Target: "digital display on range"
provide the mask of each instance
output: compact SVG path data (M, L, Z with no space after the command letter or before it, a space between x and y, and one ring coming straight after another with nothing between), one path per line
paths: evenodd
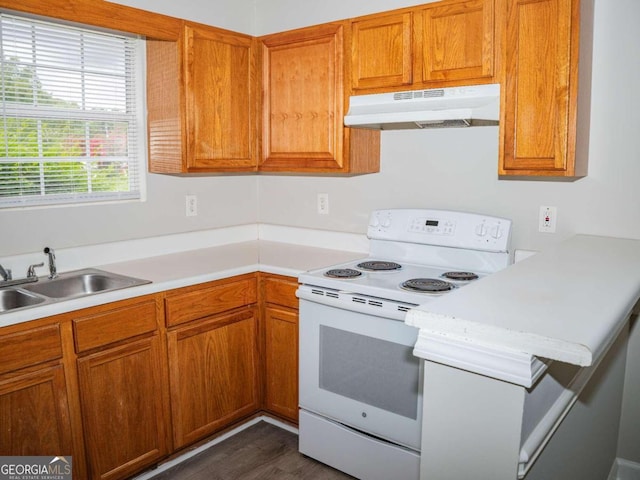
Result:
M428 226L433 227L437 227L439 223L439 221L437 220L426 220L425 225Z

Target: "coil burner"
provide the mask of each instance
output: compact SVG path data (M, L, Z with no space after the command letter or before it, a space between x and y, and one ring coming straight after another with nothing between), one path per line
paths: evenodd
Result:
M328 277L335 278L340 278L344 279L355 278L361 276L362 272L354 269L346 268L340 269L332 269L325 272L324 275Z
M452 280L463 281L469 281L478 279L478 275L472 272L455 271L451 271L442 274L442 277L447 278Z
M367 261L357 264L357 268L370 271L389 271L398 270L402 268L402 266L395 262L373 260L375 261Z
M430 278L416 278L405 281L399 286L405 290L423 293L440 293L449 291L455 288L454 284L442 280Z

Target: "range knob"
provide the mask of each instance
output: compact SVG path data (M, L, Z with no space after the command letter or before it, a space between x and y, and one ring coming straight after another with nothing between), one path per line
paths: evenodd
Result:
M381 220L381 225L383 228L387 228L390 227L391 223L391 219L390 217L386 217Z
M481 237L486 235L487 233L487 228L485 224L483 223L476 225L475 231L476 235L480 236Z
M499 225L495 225L491 230L491 236L496 239L498 239L502 237L503 233Z
M375 216L370 219L370 221L369 226L375 228L379 226L380 224L379 219Z

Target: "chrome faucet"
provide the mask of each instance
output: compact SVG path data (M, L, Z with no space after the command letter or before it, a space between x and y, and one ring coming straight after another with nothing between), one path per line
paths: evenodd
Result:
M5 270L0 264L0 275L4 279L0 281L0 288L21 285L23 284L37 282L38 278L34 270L38 267L44 266L44 262L43 263L30 265L27 271L27 278L12 279L11 270Z
M48 254L49 264L49 271L50 273L48 277L49 279L53 279L57 277L58 276L55 261L55 255L54 250L48 247L44 247L44 252L47 256Z
M12 280L12 274L11 269L7 269L5 270L3 266L0 263L0 275L4 281L8 281Z

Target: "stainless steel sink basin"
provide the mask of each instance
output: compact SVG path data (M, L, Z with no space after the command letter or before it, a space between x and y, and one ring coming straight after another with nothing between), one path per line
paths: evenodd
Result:
M4 289L0 290L0 313L21 308L33 306L40 304L46 301L46 299L29 292L19 289L12 288L10 289Z
M54 299L62 300L111 291L151 283L150 281L115 274L95 269L85 269L61 274L56 279L50 280L45 277L36 283L25 285L21 288Z
M61 274L56 278L52 280L42 276L36 283L23 284L19 286L8 286L0 289L0 314L9 312L19 309L60 302L70 299L137 286L149 283L151 281L116 274L96 269L85 269Z

